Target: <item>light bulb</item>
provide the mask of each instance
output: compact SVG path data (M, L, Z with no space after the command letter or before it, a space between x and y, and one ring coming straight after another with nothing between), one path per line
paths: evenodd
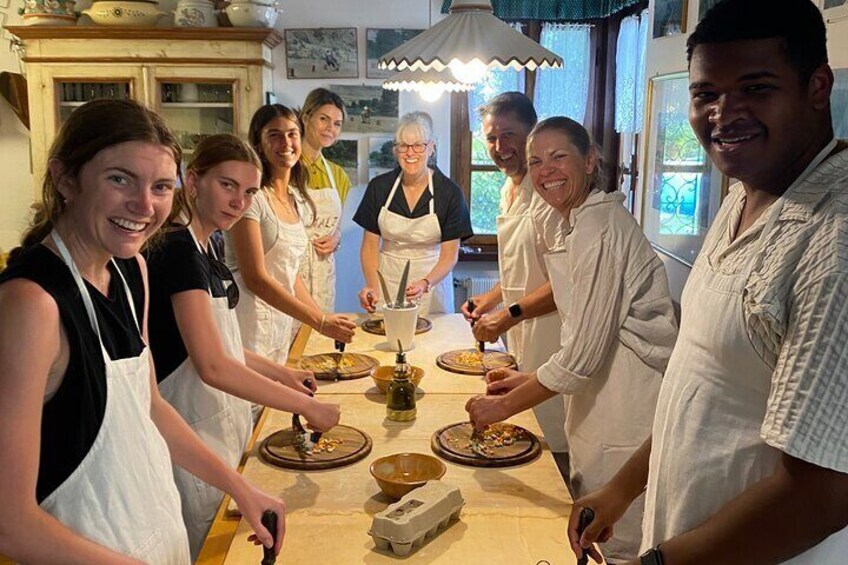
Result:
M427 102L435 102L440 99L443 92L443 89L441 85L430 83L422 85L418 90L418 93L421 99Z
M486 64L476 58L465 64L457 59L451 60L448 66L456 79L461 82L469 84L475 84L481 82L486 76L488 68Z

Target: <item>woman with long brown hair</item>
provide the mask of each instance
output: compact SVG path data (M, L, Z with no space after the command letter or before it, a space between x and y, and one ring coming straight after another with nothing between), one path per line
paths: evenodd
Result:
M314 217L315 209L307 190L307 171L300 160L302 128L297 114L286 106L274 104L261 107L252 118L249 130L249 141L259 156L262 164L261 189L254 197L251 205L240 220L225 235L227 264L235 273L236 280L242 290L242 297L236 309L245 347L282 365L288 357L293 317L335 340L351 342L356 323L343 316L324 312L310 295L298 273L308 242L304 220Z
M284 504L252 487L201 442L175 410L159 395L147 342L147 273L140 249L169 217L179 176L180 148L160 117L133 101L99 100L78 107L64 123L52 147L39 212L0 280L0 471L0 553L22 562L136 563L189 564L189 549L172 470L173 463L233 496L261 542L270 547L273 535L261 525L262 512L270 509L281 517L275 549L279 553L284 527Z

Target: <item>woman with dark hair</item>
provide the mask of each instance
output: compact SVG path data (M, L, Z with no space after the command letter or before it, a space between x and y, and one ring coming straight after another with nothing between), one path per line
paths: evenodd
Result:
M599 179L600 157L587 132L580 124L566 117L553 117L538 123L528 137L528 170L537 193L564 218L568 225L554 249L544 257L561 322L561 349L533 373L504 370L491 371L487 376L489 396L471 398L467 406L472 421L478 428L510 417L558 394L569 395L565 428L570 451L571 488L576 499L606 483L650 434L661 379L673 347L677 329L664 267L633 217L622 204L625 196L619 192L605 193L606 183ZM604 557L616 563L636 558L641 537L642 503L633 505L604 547Z
M261 524L262 512L271 509L281 517L275 549L279 553L284 529L284 504L248 485L238 473L203 444L171 406L160 397L147 344L147 273L139 250L167 219L175 196L181 153L177 142L160 117L133 101L99 100L82 105L66 119L51 149L41 202L33 223L0 279L0 451L0 553L22 562L132 563L187 564L191 558L172 471L172 462L231 495L263 544L272 546L272 535Z
M239 220L259 190L261 166L258 156L247 143L230 134L218 134L204 139L196 148L186 170L183 198L179 200L171 215L172 221L161 242L147 252L151 286L150 315L151 341L160 393L182 416L208 446L234 469L246 448L252 429L251 402L304 415L312 427L324 432L338 422L339 406L319 402L311 396L315 386L310 372L288 369L244 348L234 308L239 300L239 288L212 244L211 235L215 230L226 230ZM223 495L220 491L175 466L174 475L182 500L183 517L188 531L192 560L197 557Z
M341 166L325 158L321 151L334 145L338 139L345 117L345 109L343 101L338 95L324 88L316 88L308 94L300 113L304 128L301 159L308 169L309 177L309 193L315 205L317 215L306 225L310 242L301 264L300 273L309 292L323 310L332 312L335 308L335 287L336 283L334 254L340 244L340 224L344 200L351 185L349 177Z
M262 166L261 189L242 218L225 234L227 266L233 270L242 295L236 310L245 347L279 364L285 364L291 340L292 317L307 324L328 337L350 343L356 324L344 316L324 312L309 293L298 271L309 242L303 218L314 218L316 209L307 191L307 171L301 160L301 127L297 113L282 105L274 104L261 107L252 118L249 130L249 141L259 156Z

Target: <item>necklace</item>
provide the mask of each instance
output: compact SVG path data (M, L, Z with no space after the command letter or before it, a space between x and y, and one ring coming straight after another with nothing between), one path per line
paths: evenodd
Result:
M274 197L280 204L289 215L293 215L297 216L297 214L293 207L291 203L291 195L287 195L287 197L285 201L278 195L276 191L272 189L270 192Z

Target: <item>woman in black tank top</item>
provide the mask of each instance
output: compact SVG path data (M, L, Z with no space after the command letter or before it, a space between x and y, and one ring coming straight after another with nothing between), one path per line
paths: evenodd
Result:
M283 503L256 490L209 451L151 385L152 366L146 345L146 267L138 252L168 218L175 197L181 150L159 116L132 101L98 100L81 106L66 120L52 147L40 205L32 224L0 278L0 428L0 545L13 561L42 562L55 558L58 549L66 559L83 562L116 561L121 554L156 563L188 563L187 543L168 454L181 466L221 489L230 491L265 546L274 544L274 537L261 524L261 512L272 509L280 517L275 550L282 544L284 509Z

